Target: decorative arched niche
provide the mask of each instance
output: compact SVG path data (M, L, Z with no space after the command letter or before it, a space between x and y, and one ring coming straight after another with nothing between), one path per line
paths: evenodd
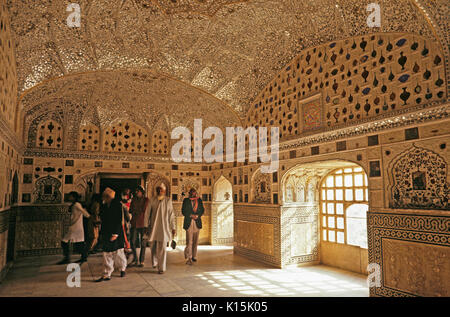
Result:
M390 170L391 188L390 207L404 209L433 209L450 210L450 204L449 206L450 187L447 181L447 162L438 154L430 150L423 148L414 145L396 158L393 162Z
M60 189L61 187L61 182L56 178L49 176L44 177L40 178L36 181L35 188L33 195L34 199L34 203L39 204L57 204L62 202L62 197Z
M221 175L214 185L213 188L213 200L211 206L212 227L211 234L211 244L216 245L233 244L234 218L232 185L230 181L222 175Z
M271 204L271 174L267 173L262 173L260 168L253 174L252 181L252 203L264 203Z

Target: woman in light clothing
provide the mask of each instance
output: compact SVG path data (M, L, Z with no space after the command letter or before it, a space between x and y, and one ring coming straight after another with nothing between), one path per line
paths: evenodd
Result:
M61 243L63 250L64 258L57 264L66 264L71 263L71 256L70 243L74 243L73 244L74 249L80 250L82 254L81 259L76 261L81 263L86 262L87 258L86 247L85 249L84 238L83 217L89 218L90 214L83 208L79 201L79 194L73 191L69 193L69 197L68 199L71 203L69 209L70 215L70 224L69 228L67 232L64 236Z

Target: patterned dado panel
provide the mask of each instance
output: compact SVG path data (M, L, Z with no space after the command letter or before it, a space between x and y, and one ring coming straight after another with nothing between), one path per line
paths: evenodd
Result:
M413 110L436 101L445 101L447 96L444 60L442 52L436 43L416 35L397 33L383 33L332 42L328 44L306 49L290 63L266 87L256 99L248 113L246 122L248 126L280 126L281 139L287 139L303 133L351 124L355 124L382 116L386 117L397 113Z
M8 244L8 237L9 217L9 209L8 211L4 211L0 212L0 282L6 273L6 264L8 260L7 256Z
M252 259L261 262L278 267L282 267L281 260L281 247L280 212L279 207L263 205L246 205L234 204L234 252L238 254Z
M412 147L399 155L393 162L392 171L391 201L390 208L415 209L439 209L450 210L449 200L450 194L450 185L447 181L447 164L444 158L430 150L413 145Z
M15 254L17 257L38 255L57 254L61 251L61 240L68 227L70 218L67 205L56 205L54 206L38 206L21 207L17 209L15 217L16 221L15 226Z
M233 203L230 201L226 201L222 202L211 202L211 245L225 245L232 244L234 240L233 234L234 230Z
M382 212L368 212L368 227L369 263L378 263L381 267L381 287L371 287L370 292L371 296L449 296L450 284L450 216L434 215L429 213L415 214L405 214Z

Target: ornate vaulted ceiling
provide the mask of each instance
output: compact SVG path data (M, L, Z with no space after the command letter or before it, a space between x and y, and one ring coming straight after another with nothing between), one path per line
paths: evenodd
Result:
M117 119L130 120L143 127L147 127L149 131L158 130L171 131L174 127L187 125L191 129L193 124L193 118L202 118L204 126L218 126L222 128L240 124L239 117L226 104L214 97L179 81L144 71L100 71L67 76L42 84L38 89L34 89L24 96L23 100L25 116L25 131L40 122L42 118L48 117L62 123L69 132L69 139L76 140L80 125L92 124L99 127L107 127ZM206 114L202 110L206 105L209 110Z
M161 78L168 76L177 80L164 80L164 98L151 90L156 88L153 81L130 87L130 97L136 96L135 108L150 105L159 110L172 108L174 100L190 109L200 104L199 112L212 113L218 108L203 105L188 92L195 87L204 91L202 99L209 94L228 104L242 117L257 94L278 72L282 67L303 49L333 40L374 32L411 32L430 38L436 38L436 32L423 11L427 6L419 6L422 1L406 0L379 0L383 13L382 28L369 28L366 23L367 16L366 5L373 1L331 0L301 1L297 0L245 0L241 1L225 0L129 0L116 1L100 0L77 0L81 7L81 28L70 28L66 25L68 1L9 0L8 4L15 40L19 82L19 95L25 95L34 87L31 94L22 99L22 105L26 109L45 102L38 98L50 99L87 97L98 89L102 91L109 84L119 84L123 77L133 78L131 74L121 75L117 72L105 72L100 74L101 80L94 77L91 72L110 70L150 70L154 76ZM79 73L79 75L49 86L64 85L64 96L59 96L60 90L48 88L47 80ZM107 96L98 93L98 104L111 104ZM438 0L433 8L449 8L445 0ZM220 123L225 124L234 114L230 114ZM181 86L178 80L187 84Z

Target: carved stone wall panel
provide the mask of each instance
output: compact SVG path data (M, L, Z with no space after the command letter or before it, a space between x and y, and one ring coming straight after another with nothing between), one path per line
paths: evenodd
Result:
M319 234L318 230L319 226L318 220L319 212L319 207L316 205L305 205L302 206L281 207L281 243L282 265L306 263L319 261Z
M274 266L282 267L281 258L281 225L279 213L274 207L269 207L262 205L255 205L251 206L239 205L234 204L234 253ZM258 230L260 241L256 239L251 230ZM263 234L267 234L267 237L261 236ZM248 244L251 239L252 244Z
M450 247L450 217L429 214L403 214L388 212L368 212L368 241L369 263L380 264L382 276L381 287L372 287L369 292L373 296L444 296L450 287L448 274Z
M235 238L235 245L241 248L249 249L270 256L274 256L274 248L273 244L274 238L274 228L272 224L259 223L239 220L236 220L236 231L237 235Z
M386 287L407 293L430 297L447 297L450 295L449 285L450 287L450 252L448 246L429 245L424 243L400 241L393 239L384 238L382 241L384 270L383 279Z

